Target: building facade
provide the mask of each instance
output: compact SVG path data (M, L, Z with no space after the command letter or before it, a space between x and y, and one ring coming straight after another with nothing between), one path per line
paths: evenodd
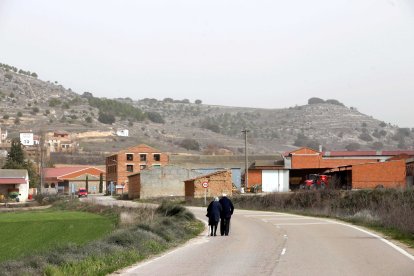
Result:
M112 184L116 186L124 186L123 191L128 192L128 176L134 174L138 173L147 168L155 168L167 165L169 162L169 158L167 154L163 153L159 150L144 144L142 144L120 151L113 155L106 157L106 179L107 185Z

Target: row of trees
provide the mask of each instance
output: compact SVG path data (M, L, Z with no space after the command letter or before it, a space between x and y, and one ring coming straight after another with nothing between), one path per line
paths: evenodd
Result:
M18 73L20 74L29 76L37 78L38 77L37 73L23 70L21 69L16 68L16 67L1 63L0 62L0 67L6 70L7 71L13 71L14 73Z

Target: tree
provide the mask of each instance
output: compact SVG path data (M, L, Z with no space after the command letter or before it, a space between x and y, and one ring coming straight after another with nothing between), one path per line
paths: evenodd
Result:
M85 180L85 186L87 193L89 190L89 182L88 175L87 173Z
M325 101L323 99L315 97L311 97L313 98L308 99L308 103L309 105L316 104L325 103Z
M14 138L13 140L12 138L11 148L9 154L7 158L6 164L10 162L13 162L17 164L23 164L25 159L24 152L20 140L16 138Z
M188 150L193 150L198 151L200 150L200 146L198 142L196 140L189 138L185 139L183 139L180 144L180 146Z
M348 144L345 148L349 151L354 151L360 149L360 144L358 143L354 143L356 142Z
M99 122L106 124L111 124L115 123L116 120L114 115L109 113L99 112L98 119Z
M103 173L100 174L99 185L99 193L103 193Z
M35 78L39 77L38 76L37 73L33 72L32 74L31 72L31 76Z
M89 116L85 118L85 121L88 123L92 123L93 119L92 121L92 117Z
M19 139L15 138L12 141L11 148L5 163L2 169L25 169L28 171L29 179L29 186L34 187L38 186L40 182L40 178L36 171L34 164L30 161L25 161L25 156Z
M202 101L198 99L196 101L195 99L195 104L202 104Z
M334 105L344 106L345 105L337 100L333 99L329 99L325 101L327 102L326 103Z
M164 119L162 117L159 113L155 112L147 112L146 114L149 120L155 123L159 123L161 124L165 123Z

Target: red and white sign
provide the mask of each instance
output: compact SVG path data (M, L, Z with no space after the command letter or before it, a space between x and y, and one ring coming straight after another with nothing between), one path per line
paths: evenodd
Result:
M208 182L203 182L202 185L203 188L208 188Z

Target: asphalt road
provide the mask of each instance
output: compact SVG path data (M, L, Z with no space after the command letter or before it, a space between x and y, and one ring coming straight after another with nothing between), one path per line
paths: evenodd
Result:
M166 254L113 274L115 275L242 275L394 275L414 275L414 257L402 249L376 235L359 228L332 220L299 216L280 213L236 210L232 218L230 235L211 237L205 232L197 238L189 242L185 245ZM201 220L206 221L205 208L190 208Z

